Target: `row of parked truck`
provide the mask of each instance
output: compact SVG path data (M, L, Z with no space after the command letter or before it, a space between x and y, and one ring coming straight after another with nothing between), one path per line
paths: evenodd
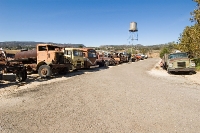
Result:
M5 55L1 54L0 57L0 80L3 80L3 74L6 73L12 73L16 75L16 80L19 81L25 81L27 78L27 72L37 72L41 78L45 78L57 73L60 74L65 74L70 71L74 71L85 68L106 67L110 65L117 65L126 62L138 60L134 56L134 58L130 55L115 52L111 53L99 51L97 51L91 48L68 48L50 44L38 44L35 49L26 51L24 50L19 51L14 53L9 51L5 51Z

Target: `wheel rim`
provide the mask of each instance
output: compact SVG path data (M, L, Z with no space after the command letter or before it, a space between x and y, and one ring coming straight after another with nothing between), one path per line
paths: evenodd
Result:
M21 73L17 73L19 74L16 74L16 81L21 82L22 81L22 77Z
M47 75L48 71L46 68L43 68L41 71L42 76L43 75Z

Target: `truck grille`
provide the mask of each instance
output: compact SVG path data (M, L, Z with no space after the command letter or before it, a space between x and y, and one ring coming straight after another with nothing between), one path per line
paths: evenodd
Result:
M77 61L77 67L80 68L81 68L81 61Z
M77 61L77 64L81 64L81 61Z
M185 68L186 66L186 62L177 62L177 66L180 67Z

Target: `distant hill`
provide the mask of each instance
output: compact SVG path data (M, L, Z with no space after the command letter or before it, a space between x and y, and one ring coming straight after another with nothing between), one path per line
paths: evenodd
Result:
M145 48L157 50L159 50L163 47L169 44L163 44L151 45L145 46L141 44L131 45L127 45L123 44L125 45L102 45L98 48L110 48L110 49L114 48L117 49L115 48L121 49L128 48L132 48L132 47L136 49Z
M81 44L63 44L59 43L47 42L42 42L26 41L7 41L5 42L0 42L0 47L8 49L15 49L30 48L35 48L37 44L51 44L63 46L68 47L86 47L85 45Z

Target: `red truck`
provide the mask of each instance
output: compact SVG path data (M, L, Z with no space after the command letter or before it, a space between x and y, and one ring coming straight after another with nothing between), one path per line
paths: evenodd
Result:
M84 68L95 68L100 66L98 65L97 62L96 58L97 60L96 50L95 50L91 48L81 48L79 49L83 51L84 63Z
M110 65L115 66L117 63L117 61L112 58L111 59L111 55L109 53L101 51L100 51L98 52L97 53L97 63L101 66L109 67L108 66Z

